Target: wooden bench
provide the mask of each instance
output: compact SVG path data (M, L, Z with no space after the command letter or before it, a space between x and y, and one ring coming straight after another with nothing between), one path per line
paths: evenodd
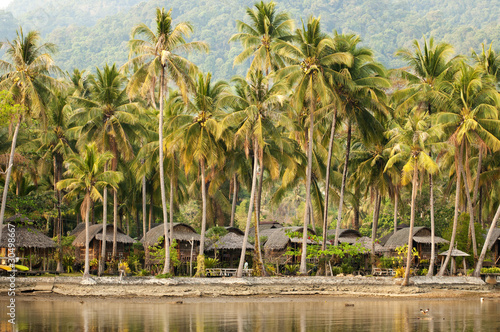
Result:
M392 269L374 268L372 270L372 275L375 276L393 276L395 275L395 271Z

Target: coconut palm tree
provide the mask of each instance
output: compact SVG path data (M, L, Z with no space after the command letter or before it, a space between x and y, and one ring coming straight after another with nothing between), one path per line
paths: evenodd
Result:
M444 104L447 99L447 84L451 79L456 69L454 65L460 57L452 58L453 50L452 46L442 42L435 45L433 37L428 42L424 37L424 42L422 46L419 41L414 40L412 49L402 49L395 53L401 58L410 66L410 70L403 71L401 70L395 72L402 76L408 83L407 87L395 92L392 99L396 101L395 114L403 114L416 105L427 110L429 114L434 114L444 109ZM429 174L430 206L431 232L431 255L428 276L432 276L434 270L435 260L435 236L434 213L434 191L432 174Z
M91 203L93 201L102 200L101 190L108 186L116 190L119 182L124 178L121 173L113 171L104 171L105 164L115 156L110 152L103 152L98 151L97 145L93 143L84 147L80 155L76 155L68 159L69 169L65 174L67 178L58 182L57 187L60 190L65 189L69 192L64 196L68 200L75 199L78 195L83 194L84 198L81 207L82 218L85 218L86 233L85 260L85 265L83 278L89 278L89 218Z
M73 122L79 125L70 130L78 139L76 145L80 147L90 141L96 141L102 151L110 151L114 157L111 161L111 171L117 171L119 157L126 161L130 161L134 156L131 141L140 139L138 133L140 129L137 116L138 104L129 101L125 88L125 77L121 75L115 65L110 66L106 64L102 70L97 68L96 75L89 78L89 98L72 97L76 104L80 106L71 117ZM117 233L118 209L118 194L115 189L113 193L113 242L112 257L116 257L117 249L116 237ZM103 227L103 233L102 260L100 264L101 270L104 266L106 254L105 237L107 227ZM103 212L103 224L107 223L107 189L104 188Z
M300 274L306 274L307 227L313 212L310 208L312 206L311 199L311 185L312 171L314 118L318 102L326 105L333 99L332 91L329 87L329 81L339 74L330 68L331 65L340 63L348 65L352 63L352 56L346 53L335 52L335 45L332 39L322 32L320 26L320 19L310 16L305 26L303 22L301 29L297 29L294 38L296 45L290 43L279 41L277 46L280 50L280 54L289 54L293 56L292 64L278 71L276 77L285 79L289 85L294 87L294 102L296 109L302 111L306 105L309 115L309 127L307 141L307 154L308 158L306 178L306 206L304 220L303 240L300 270Z
M278 41L291 41L294 24L294 20L290 18L289 14L285 12L276 12L276 5L273 1L266 3L262 1L259 3L255 3L255 9L247 7L246 12L252 23L248 24L238 20L236 22L239 33L232 36L229 41L240 41L245 49L234 59L234 64L240 64L250 57L253 57L248 73L252 73L259 69L267 75L270 70L274 71L285 66L288 61L288 56L279 53Z
M482 75L482 71L477 68L473 68L465 63L461 63L452 83L448 107L437 115L437 121L444 133L447 140L454 146L458 157L455 161L455 165L457 181L455 206L454 227L458 218L459 194L461 190L460 178L464 178L464 186L470 219L470 227L473 243L474 256L477 260L477 251L474 228L474 217L468 182L470 172L468 160L473 146L479 146L481 150L490 149L494 152L500 150L500 121L498 117L498 107L500 107L500 96L491 81ZM443 275L450 258L451 250L438 274ZM450 242L454 244L455 227ZM466 161L464 166L464 156Z
M438 171L438 166L434 161L427 153L426 140L431 137L429 116L427 113L417 110L413 114L409 114L406 123L401 127L396 127L390 131L391 139L389 143L392 147L391 156L386 165L384 171L390 170L393 165L398 162L404 161L402 176L402 184L405 185L411 181L412 185L410 223L408 245L407 261L404 279L402 285L408 287L411 266L413 245L413 231L415 219L415 207L419 176L419 172L425 172L433 174Z
M0 212L0 237L4 216L10 179L19 129L24 117L28 116L36 118L40 116L44 119L47 101L46 96L49 96L54 87L60 87L63 85L53 77L54 75L59 74L60 70L55 64L50 54L55 52L55 45L48 43L41 43L41 37L38 31L30 31L25 35L21 27L17 33L17 37L12 41L0 42L0 47L5 50L6 56L11 61L0 60L0 90L8 90L14 102L23 109L16 114L14 119L15 127L12 140L11 151L7 168Z
M358 129L361 136L364 140L379 144L383 131L383 127L380 121L387 113L385 106L385 93L382 89L390 87L390 83L385 78L385 70L382 65L374 62L372 51L366 48L359 47L360 37L353 34L343 35L335 34L336 52L344 52L351 55L353 61L349 64L332 64L332 69L342 74L342 79L338 79L331 85L337 99L336 104L341 106L342 116L347 120L347 134L345 158L342 179L334 245L338 245L339 233L342 215L345 188L346 184L351 144L352 128L353 124Z
M189 172L193 164L197 164L199 168L200 179L199 177L202 199L202 211L201 230L200 249L198 258L197 275L204 276L204 257L205 235L207 219L207 179L206 174L207 170L218 164L223 164L224 158L224 148L217 136L221 111L218 107L218 103L224 92L227 87L227 83L220 81L212 84L210 72L205 75L200 73L197 76L195 91L193 99L188 106L188 114L179 114L172 119L171 125L178 128L178 137L182 139L183 143L181 147L181 157L186 173Z
M129 96L134 97L139 94L147 98L154 107L159 103L159 142L163 147L163 137L164 97L167 90L169 78L175 83L187 104L187 94L193 84L189 75L195 68L194 64L183 57L178 55L177 52L188 52L195 50L208 51L207 43L200 42L186 42L193 31L193 27L188 22L181 22L174 26L172 21L171 10L167 11L157 8L156 13L156 31L141 23L132 29L132 38L129 42L130 50L130 60L124 67L134 66L138 68L132 76L128 88ZM164 169L163 165L164 151L160 149L159 161L160 181L160 186L164 223L167 224L167 210ZM164 271L170 271L170 259L169 250L166 250ZM165 240L166 248L169 248L168 237L168 228L165 224ZM159 85L159 97L155 97L156 86Z
M41 144L39 151L46 151L46 156L52 157L54 170L54 189L56 193L57 201L57 209L58 213L56 230L57 228L58 244L61 245L61 238L63 234L63 228L61 210L61 192L57 188L56 183L62 180L63 166L64 160L74 153L67 134L69 127L69 117L72 110L65 92L56 92L49 104L46 110L47 116L47 127L41 130L39 140ZM57 268L57 272L63 272L62 261L62 255L60 253ZM58 249L62 250L62 246Z
M245 152L249 154L252 145L253 157L259 160L259 170L258 189L251 188L256 202L255 221L255 246L260 268L265 274L260 248L260 244L258 231L260 218L260 206L262 190L263 175L265 167L264 162L264 151L267 139L273 140L276 145L281 146L281 132L275 124L288 125L290 120L277 111L282 107L285 96L286 86L280 83L274 83L270 89L268 80L259 69L258 71L249 74L248 81L241 77L232 78L236 84L236 94L226 94L221 100L221 105L231 106L234 111L226 115L220 126L220 134L229 127L235 132L230 139L229 145L248 147ZM245 261L246 247L253 209L254 202L252 199L249 203L249 208L245 230L245 237L243 241L243 247L238 270L237 277L242 277L243 266ZM257 170L253 169L253 174L257 176ZM252 177L252 184L257 183ZM275 177L280 173L274 171Z

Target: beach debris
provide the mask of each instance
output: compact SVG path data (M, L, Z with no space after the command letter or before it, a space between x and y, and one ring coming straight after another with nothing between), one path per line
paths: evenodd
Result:
M350 303L345 303L345 306L348 307L354 307L354 304Z

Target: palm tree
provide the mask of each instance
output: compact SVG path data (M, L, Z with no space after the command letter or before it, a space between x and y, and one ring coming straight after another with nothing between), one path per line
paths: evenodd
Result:
M228 94L221 99L221 104L233 106L234 112L228 114L221 123L221 132L229 127L235 132L230 139L230 145L252 147L253 157L259 161L259 170L258 189L250 188L254 194L252 198L256 199L255 224L255 248L261 271L265 273L260 247L259 235L258 231L260 219L260 206L264 168L264 150L267 145L266 139L273 140L276 145L281 146L281 132L274 123L285 125L289 123L288 119L277 111L282 106L285 88L283 84L275 83L270 89L268 80L259 69L258 71L249 74L248 82L240 77L234 78L237 94ZM237 277L242 277L243 267L245 261L246 247L253 209L254 201L250 199L242 251L240 259ZM257 170L253 169L253 175L257 176ZM252 185L257 183L252 177ZM250 149L246 148L247 156Z
M155 107L159 102L159 142L163 147L163 124L164 96L168 86L168 78L172 79L179 89L186 103L187 101L187 94L192 84L189 74L194 70L195 66L183 57L179 56L174 52L189 52L193 50L209 51L207 44L200 42L186 42L184 38L188 38L193 31L193 27L188 22L181 22L174 26L172 20L171 9L167 12L163 9L156 8L156 31L151 30L146 24L139 24L132 29L132 38L129 42L131 59L125 66L134 66L138 68L131 78L128 88L129 96L134 97L139 93L150 101ZM163 218L165 225L165 240L166 248L169 248L168 240L166 190L163 162L164 158L164 151L160 148L159 162L161 195L163 214ZM164 271L170 271L170 259L169 250L166 250ZM159 86L159 96L155 99L155 90L158 82ZM135 39L141 35L144 39Z
M115 65L110 66L106 64L102 70L97 68L96 75L89 78L89 98L73 97L74 102L81 106L72 116L72 122L83 124L70 129L78 138L77 145L81 146L87 142L94 141L99 145L102 151L110 151L114 157L111 161L111 171L117 171L119 157L128 162L134 157L131 141L140 139L137 131L141 128L137 125L138 119L136 114L137 104L130 102L124 87L125 79L118 71ZM116 257L117 247L116 237L117 233L118 207L118 195L116 189L113 193L113 242L112 257ZM100 263L100 271L104 266L106 255L105 236L107 227L103 227L102 261ZM104 187L103 212L103 224L107 223L107 189Z
M80 155L76 155L68 159L69 169L65 174L67 178L58 182L57 186L59 190L66 189L69 191L64 197L68 200L74 199L78 195L83 193L84 197L81 207L81 213L85 220L86 231L85 264L83 278L89 278L89 218L91 203L93 201L102 200L102 196L99 191L108 186L116 189L119 182L124 178L121 173L113 171L104 171L104 167L107 162L114 157L112 153L108 152L99 152L95 143L86 146Z
M14 102L22 107L22 111L15 115L15 128L13 136L8 166L7 168L0 212L0 237L4 216L10 179L19 129L24 116L28 115L31 117L41 116L43 120L47 101L45 97L50 95L53 87L59 87L63 85L52 76L60 72L59 68L55 65L50 54L55 51L55 45L48 43L40 43L41 39L40 34L36 31L30 31L25 36L21 28L17 33L17 38L12 41L0 42L0 47L6 50L6 55L11 61L0 60L0 90L7 90L11 95Z
M459 58L451 58L453 51L451 45L442 42L435 45L432 37L428 42L424 37L424 43L423 48L417 40L413 40L413 49L401 49L395 54L402 58L410 67L411 71L397 71L408 83L407 87L396 92L393 97L399 105L396 108L396 114L405 112L416 105L427 110L430 115L444 109L443 103L447 100L446 84L450 81L455 70L454 65ZM432 276L434 270L435 260L435 236L434 213L434 190L432 174L429 174L430 206L431 230L431 255L428 276Z
M385 104L385 93L382 88L387 88L391 85L385 78L385 69L379 64L374 62L372 51L366 48L357 47L361 40L357 35L341 35L335 34L336 51L349 53L352 58L352 63L347 65L343 64L332 64L332 69L342 74L342 79L338 79L331 85L337 97L337 101L347 122L347 134L345 158L342 179L334 245L338 245L339 232L341 222L345 188L346 184L351 144L352 128L353 124L357 127L363 139L378 144L381 140L383 129L379 119L386 115Z
M285 12L276 12L275 6L274 2L265 3L263 1L255 4L255 9L247 7L246 11L251 23L249 24L237 20L237 28L239 32L231 37L229 42L238 40L242 43L244 50L234 60L235 65L241 63L250 57L253 57L248 73L252 73L258 69L268 74L270 69L274 71L285 66L288 61L288 57L279 53L278 41L289 41L293 38L292 33L294 25L294 20L290 18L289 14Z
M454 243L455 228L458 217L460 186L460 178L464 178L464 186L470 219L470 227L473 243L474 256L477 260L477 251L474 228L474 217L468 182L470 171L467 161L464 169L463 157L469 157L472 146L481 146L480 150L488 148L494 151L500 150L500 131L500 120L498 120L498 108L500 104L500 95L488 79L482 75L481 70L462 63L455 75L449 100L448 108L438 114L437 121L442 128L449 142L455 147L458 157L455 161L456 174L457 180L454 223L454 228L450 242ZM450 251L438 275L443 275L451 255Z
M397 127L391 130L391 141L388 143L393 146L391 156L386 165L384 171L388 170L396 163L402 161L406 161L402 174L402 180L403 186L411 181L412 185L410 226L408 244L407 262L405 272L404 280L402 286L408 286L411 266L413 245L413 231L415 219L416 196L418 187L419 172L427 172L432 174L437 172L438 168L435 162L427 153L427 148L425 145L426 140L433 135L429 131L430 123L428 114L417 110L414 114L409 114L407 121L403 127Z
M56 193L57 201L57 209L58 213L56 230L57 228L58 243L60 246L59 250L62 250L61 243L61 238L63 234L63 228L61 210L61 192L57 188L56 183L62 180L63 166L64 160L74 153L70 144L67 133L69 128L68 124L69 120L69 116L72 110L67 97L64 92L60 93L56 92L48 106L46 111L47 115L47 128L41 130L40 138L41 146L38 150L46 150L48 155L53 157L54 177L54 189ZM60 253L57 268L57 272L63 272L62 261L62 255Z
M179 130L179 136L183 141L181 156L186 173L190 172L191 164L196 163L199 167L201 193L202 197L202 209L201 232L200 247L199 251L197 275L204 276L204 257L205 235L207 219L207 183L206 170L217 164L223 164L224 156L224 148L217 136L219 126L218 121L221 115L221 111L217 108L219 100L227 87L227 83L220 81L212 85L210 72L205 75L199 73L196 82L196 86L193 101L189 103L188 110L191 114L178 114L171 122L171 126L178 126Z
M303 240L300 270L300 274L306 274L307 228L309 220L312 216L311 187L313 152L313 142L314 118L318 101L324 105L328 104L332 97L332 93L328 81L338 76L336 72L328 67L334 64L342 63L347 65L351 63L352 57L348 54L335 52L335 42L320 30L320 19L310 16L306 25L302 24L302 28L296 30L294 40L298 45L279 41L277 46L280 50L280 54L291 54L294 58L292 64L278 71L277 78L284 77L295 90L294 100L296 109L301 111L307 105L309 113L309 127L307 141L307 154L308 160L306 178L306 206L304 220Z

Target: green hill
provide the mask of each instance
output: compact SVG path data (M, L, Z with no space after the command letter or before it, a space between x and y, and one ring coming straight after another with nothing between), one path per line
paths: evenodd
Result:
M156 7L173 8L173 17L178 21L190 21L196 29L193 39L207 41L212 49L209 55L195 55L191 57L202 69L214 72L215 77L228 78L236 73L244 74L245 65L233 68L233 59L240 49L238 43L228 44L229 37L236 32L235 20L245 20L245 8L254 4L253 0L228 1L212 0L189 1L179 0L162 1L114 0L65 1L53 0L17 0L7 8L23 27L39 29L49 41L59 45L60 53L55 57L62 68L69 70L75 67L82 69L92 69L107 62L121 65L126 61L128 54L127 42L130 36L130 30L136 23L143 22L151 25ZM365 45L373 48L379 61L389 67L396 67L402 65L393 55L398 48L408 46L413 39L419 39L423 36L433 36L438 40L443 40L452 44L458 53L469 55L471 48L478 49L482 42L488 43L499 40L500 29L497 25L500 2L484 0L469 1L465 0L422 0L418 1L400 0L305 0L301 2L286 0L276 1L280 10L288 10L298 23L309 15L321 16L324 31L354 32L361 35ZM9 36L4 27L1 37Z

